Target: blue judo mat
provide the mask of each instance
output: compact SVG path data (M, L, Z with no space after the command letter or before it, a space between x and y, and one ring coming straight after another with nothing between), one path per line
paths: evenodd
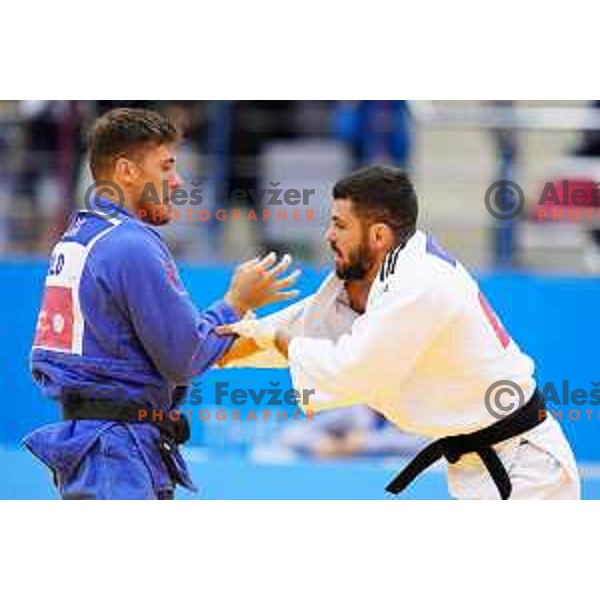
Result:
M187 454L193 478L200 490L196 495L180 489L176 497L180 499L385 499L383 489L388 481L402 465L402 461L395 463L363 460L348 462L337 461L319 462L303 460L276 464L237 459L208 458L198 449L191 448ZM23 449L0 447L0 499L57 499L57 495L52 487L49 472ZM429 471L420 476L400 498L404 499L448 499L444 470L440 468ZM583 494L586 499L600 498L600 467L583 466Z

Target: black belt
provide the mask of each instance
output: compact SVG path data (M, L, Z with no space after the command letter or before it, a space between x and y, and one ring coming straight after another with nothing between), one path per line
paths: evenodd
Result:
M188 441L190 437L189 421L183 412L177 411L178 419L170 419L168 410L158 411L152 408L125 402L102 399L87 399L75 394L71 394L62 399L63 416L64 420L91 420L114 421L130 423L148 423L154 425L165 435L177 444L182 444Z
M530 401L506 417L483 429L471 433L445 437L434 442L423 449L387 486L386 491L395 495L402 491L421 473L442 457L452 464L457 462L464 454L477 453L487 469L499 491L501 497L504 501L511 496L512 486L508 473L492 446L531 430L546 418L545 401L542 395L536 390Z

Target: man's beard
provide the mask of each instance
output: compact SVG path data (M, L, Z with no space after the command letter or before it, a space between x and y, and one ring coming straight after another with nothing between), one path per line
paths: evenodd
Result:
M354 281L364 279L373 266L373 256L368 247L366 240L363 240L358 247L352 250L349 255L347 263L343 265L336 265L336 274L338 278L344 281Z
M152 202L145 202L138 208L138 217L144 222L155 227L161 227L167 225L171 220L170 210L167 204L165 203L159 205Z

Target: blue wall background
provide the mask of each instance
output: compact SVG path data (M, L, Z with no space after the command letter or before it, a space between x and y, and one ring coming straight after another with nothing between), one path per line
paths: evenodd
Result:
M600 306L600 281L596 279L555 277L526 274L489 274L479 277L482 288L514 338L537 362L539 382L569 380L571 388L579 387L590 391L594 382L600 382L600 370L597 357L597 341L600 337L600 322L595 309ZM31 429L56 419L58 412L52 402L44 398L31 383L28 370L28 358L46 267L45 262L23 261L0 262L0 378L3 406L0 423L0 444L14 445ZM581 406L582 417L577 423L563 418L563 425L573 445L579 461L600 461L600 445L597 441L597 432L600 427L600 407ZM183 266L182 276L198 306L206 306L226 290L233 267L197 267ZM284 386L289 386L289 379L286 371L255 371L242 369L226 372L232 386L269 387L268 381L281 381ZM193 441L198 444L215 444L215 436L208 426L194 423ZM307 294L317 287L324 273L306 267L301 290ZM204 404L210 403L210 392L216 379L224 380L224 373L212 372L205 377L202 384ZM588 421L583 411L587 408L593 409L592 420ZM226 445L232 441L230 437L220 439ZM231 428L225 421L221 426Z

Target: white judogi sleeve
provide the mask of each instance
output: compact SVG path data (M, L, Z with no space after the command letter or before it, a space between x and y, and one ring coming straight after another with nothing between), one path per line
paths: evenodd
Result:
M292 339L289 349L289 362L295 388L316 390L305 409L320 410L360 403L366 403L375 406L398 401L398 392L403 379L409 374L418 358L436 336L460 309L461 302L455 287L446 285L444 274L418 268L409 271L404 270L402 279L392 277L384 282L376 281L370 294L366 312L355 320L350 333L341 337L338 341L300 337Z
M357 314L344 302L345 294L343 283L333 273L328 275L314 294L284 309L261 319L278 329L286 331L293 336L311 336L317 338L336 340L343 334L349 332ZM267 349L258 351L246 357L229 362L224 368L288 368L288 360L275 349Z

